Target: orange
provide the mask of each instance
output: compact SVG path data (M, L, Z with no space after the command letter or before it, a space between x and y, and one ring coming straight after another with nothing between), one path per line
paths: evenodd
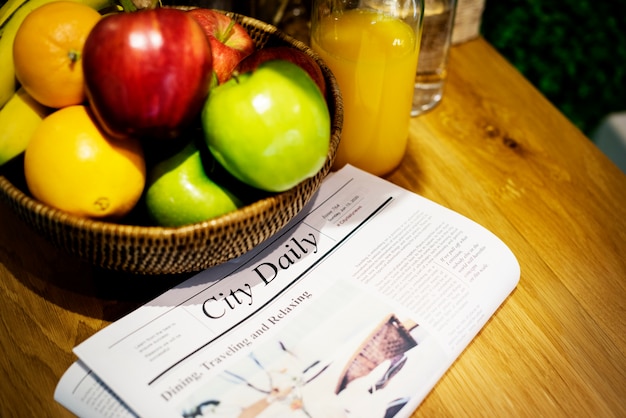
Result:
M27 92L36 100L46 106L57 108L82 103L85 99L85 92L81 56L86 39L91 30L102 16L94 9L82 3L66 1L57 1L40 6L29 13L17 30L13 46L13 53L15 72L17 78Z
M116 140L106 137L97 126L89 109L81 104L59 109L42 120L26 148L24 164L25 176L28 188L34 197L44 203L56 208L82 217L118 219L129 213L140 199L146 180L146 169L144 156L139 140L130 139Z

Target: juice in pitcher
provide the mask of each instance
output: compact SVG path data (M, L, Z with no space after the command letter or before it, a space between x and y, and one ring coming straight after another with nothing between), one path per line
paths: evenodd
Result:
M419 50L420 31L399 19L373 10L350 9L322 16L312 27L311 46L327 64L337 79L344 103L344 120L340 144L334 168L339 168L348 163L377 175L387 174L399 164L406 150L415 75Z

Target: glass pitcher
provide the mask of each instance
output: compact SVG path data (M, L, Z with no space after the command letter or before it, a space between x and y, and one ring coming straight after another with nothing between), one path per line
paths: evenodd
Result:
M334 168L339 168L348 163L374 174L382 176L389 173L399 165L405 153L408 139L410 116L423 20L424 6L422 0L363 0L359 1L313 0L311 15L311 47L322 57L337 79L344 103L344 120L341 138Z

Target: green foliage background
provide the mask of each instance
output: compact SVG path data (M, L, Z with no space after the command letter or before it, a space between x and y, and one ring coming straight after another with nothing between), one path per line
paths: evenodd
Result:
M562 0L558 1L526 0L486 0L481 29L481 34L583 132L590 136L605 115L612 112L626 110L626 0Z

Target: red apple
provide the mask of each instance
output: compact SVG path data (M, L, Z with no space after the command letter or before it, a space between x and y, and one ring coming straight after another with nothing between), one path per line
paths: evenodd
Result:
M187 12L202 26L209 40L211 46L213 59L213 68L219 84L222 84L230 78L232 73L242 59L251 54L255 49L255 43L245 28L230 17L216 10L203 8L195 8Z
M272 47L257 50L242 61L237 68L238 72L242 73L254 70L259 66L259 64L265 61L280 59L290 61L302 67L316 83L320 89L324 98L326 95L326 85L323 73L315 60L304 52L295 48L284 46Z
M88 100L100 124L107 133L117 138L133 137L146 138L173 138L178 136L198 115L208 95L212 74L212 56L209 43L200 25L184 11L174 9L160 8L153 10L145 10L112 14L101 19L91 31L85 43L82 60Z

